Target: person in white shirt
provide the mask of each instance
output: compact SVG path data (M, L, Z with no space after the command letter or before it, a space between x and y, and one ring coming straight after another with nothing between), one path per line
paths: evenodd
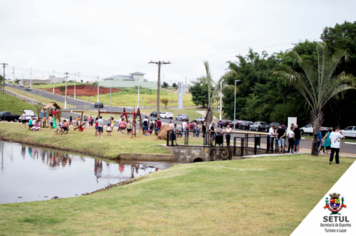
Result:
M331 152L329 162L330 166L331 165L333 161L334 155L336 152L335 159L336 164L340 164L339 159L340 141L341 138L345 138L345 137L339 127L336 127L335 132L332 132L329 137L330 142L331 146Z
M274 142L275 132L275 126L273 125L269 128L269 132L270 146L270 150L272 150L272 146Z
M295 135L293 131L295 129L291 129L288 133L287 135L288 137L289 144L288 148L288 152L294 153L293 148L294 147Z
M100 116L100 117L97 122L98 122L98 138L101 134L102 139L103 137L103 123L102 116Z

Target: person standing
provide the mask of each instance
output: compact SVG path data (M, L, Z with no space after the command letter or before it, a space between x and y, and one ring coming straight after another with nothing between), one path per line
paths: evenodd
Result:
M340 139L345 137L339 127L336 127L335 130L335 132L332 132L330 135L329 140L331 144L331 152L329 162L330 166L331 165L333 161L334 155L335 153L335 160L336 164L340 164L339 157L340 143Z
M48 120L49 122L49 126L51 132L52 130L53 124L53 120L52 115L50 115Z
M95 137L99 136L98 135L98 117L96 117L95 124Z
M202 126L202 132L203 138L205 138L206 132L206 122L204 122Z
M211 146L213 146L213 142L215 139L215 125L216 124L212 123L209 131L210 131L211 138L210 143Z
M274 144L275 131L275 127L273 124L269 129L269 136L270 150L272 150L273 142Z
M101 134L101 138L103 138L103 123L102 116L100 116L100 118L98 120L98 138Z
M70 116L69 123L69 125L72 125L72 116Z
M295 125L294 128L295 139L294 146L294 151L297 153L299 153L300 147L300 142L301 138L300 129L299 130L298 125Z
M317 139L318 151L320 146L322 137L321 129L323 128L320 127L317 134Z
M184 120L181 124L182 128L182 136L185 137L186 133L186 125L187 125L185 121Z
M26 115L25 110L21 117L23 126L26 128Z
M294 148L295 135L293 131L294 130L290 130L287 135L288 135L289 146L288 147L288 152L293 153L294 153L293 147Z
M198 122L196 126L196 137L200 138L198 137L200 137L201 127L202 129L201 123Z
M278 142L279 151L281 154L283 149L283 155L285 152L285 147L284 149L285 144L284 144L286 133L286 131L281 127L283 126L279 125L277 130L277 134Z
M161 123L162 124L160 120L160 118L158 118L157 123L157 132L159 132L161 127Z
M330 135L332 130L330 129L328 129L328 131L323 138L324 142L324 146L326 150L326 154L328 155L330 154L329 151L331 149L330 145L331 147L330 139L329 141Z

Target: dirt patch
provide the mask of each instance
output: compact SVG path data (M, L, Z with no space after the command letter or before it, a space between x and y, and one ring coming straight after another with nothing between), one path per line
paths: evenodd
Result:
M77 86L76 87L76 96L80 97L81 96L92 96L97 95L97 86L85 85L79 85ZM99 94L105 94L110 93L110 88L103 87L99 87ZM70 96L74 96L74 86L67 86L67 95ZM55 94L64 95L65 93L65 91L59 87L58 87L56 88L55 89ZM112 88L111 87L111 92L117 92L121 91L120 89ZM51 89L44 89L44 90L49 92L53 92L53 88L49 88Z

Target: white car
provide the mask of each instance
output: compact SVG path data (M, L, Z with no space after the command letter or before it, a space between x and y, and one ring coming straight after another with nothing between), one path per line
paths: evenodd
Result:
M173 119L173 114L169 112L163 112L159 114L160 118L171 119Z
M350 137L355 138L356 136L356 126L348 126L348 127L342 130L342 134L343 133L345 137Z
M301 135L306 134L313 134L313 128L311 124L309 124L304 127L300 128ZM329 128L327 127L320 127L323 129L320 131L324 132L327 132Z

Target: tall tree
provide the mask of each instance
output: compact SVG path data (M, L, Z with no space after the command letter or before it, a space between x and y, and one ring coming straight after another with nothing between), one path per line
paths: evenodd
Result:
M205 108L208 103L208 85L205 77L201 77L194 81L193 82L193 86L191 86L189 90L192 95L192 100L194 104L198 106L202 105Z
M313 128L313 141L311 154L316 156L318 155L317 144L317 133L322 124L324 117L322 109L331 98L350 89L355 89L355 81L352 75L348 75L344 72L335 76L334 73L336 67L341 59L347 56L347 51L338 49L331 55L329 55L329 51L326 44L318 44L316 49L317 61L318 62L317 67L309 60L303 60L298 53L294 50L287 54L286 56L295 60L299 65L303 69L304 73L299 73L294 70L288 65L280 65L275 69L275 73L281 76L295 87L305 99L311 110L310 117Z
M321 38L328 46L330 53L333 53L335 50L340 49L347 50L349 55L348 60L342 59L336 68L335 73L340 73L344 71L347 74L352 74L355 78L356 76L356 20L354 23L345 21L343 24L337 24L333 27L328 27L324 28ZM351 90L346 92L344 96L339 98L338 100L335 99L327 105L326 110L331 114L326 121L326 123L335 123L335 120L338 125L346 126L353 123L356 113L356 109L354 109L356 105L356 90Z

